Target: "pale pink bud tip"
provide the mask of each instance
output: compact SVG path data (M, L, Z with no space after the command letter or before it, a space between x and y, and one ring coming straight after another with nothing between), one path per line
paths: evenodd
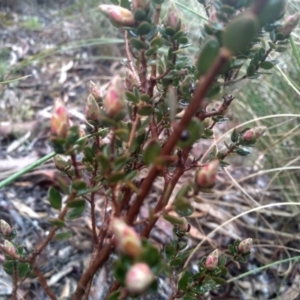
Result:
M10 241L6 240L4 242L4 247L7 252L7 254L11 254L12 255L16 254L16 250L14 246Z
M118 26L133 26L135 23L134 17L132 12L131 11L120 6L114 5L106 5L104 4L99 6L100 11L104 13L112 22L114 24Z
M90 84L89 89L90 87L90 94L93 95L93 96L97 102L100 101L102 96L101 95L100 89L97 87L95 83L91 81Z
M258 138L262 136L265 132L266 131L266 127L264 126L258 126L256 127L255 127L246 131L243 135L242 137L243 141L247 142L248 143L255 143Z
M279 28L279 32L283 34L286 37L290 35L292 31L296 28L300 20L300 13L296 13L296 14L288 16L285 21L283 25Z
M176 4L171 3L169 8L167 12L165 23L166 28L167 27L171 27L171 28L176 31L180 29L181 24L180 13L175 5Z
M218 265L218 251L217 249L215 250L211 253L208 256L205 263L205 267L210 271L215 269Z
M206 165L200 168L196 174L196 176L195 181L199 188L211 188L215 185L218 169L219 165L219 161L217 160L213 160L215 161L212 161Z
M142 246L140 238L136 231L131 227L126 224L123 220L116 218L115 217L112 221L112 230L114 234L116 246L120 252L121 252L130 256L134 258L138 256L142 251Z
M5 235L3 236L8 236L10 235L12 230L10 226L6 221L2 220L0 220L0 230L1 234Z
M94 97L91 93L88 97L85 110L85 114L88 121L90 121L98 123L100 121L101 115L100 109L99 106Z
M250 238L248 238L244 240L238 245L238 251L243 254L245 254L249 252L253 243L253 240Z
M64 104L61 100L57 99L54 104L52 116L51 121L51 131L53 135L60 137L66 137L67 135L68 130L70 126L70 122L68 113Z
M126 287L130 293L138 294L142 293L147 289L154 279L154 276L150 269L148 265L144 263L138 263L134 265L133 265L128 271L126 275L125 282Z
M112 80L106 95L104 101L103 105L106 113L109 117L114 118L123 113L124 111L124 104L125 90L123 82L120 76L116 75Z

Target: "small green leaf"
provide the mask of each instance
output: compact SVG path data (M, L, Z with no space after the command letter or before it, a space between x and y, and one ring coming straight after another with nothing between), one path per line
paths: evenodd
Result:
M70 239L72 237L72 233L70 232L62 232L57 234L56 234L54 238L57 241L64 241Z
M182 259L178 257L170 261L170 265L175 268L178 267L182 264Z
M255 74L256 70L256 69L255 65L251 64L250 64L247 69L247 76L250 77L248 76L253 76Z
M136 104L140 101L139 100L137 96L133 93L129 91L126 91L125 94L125 96L127 100Z
M124 171L117 171L119 172L115 172L108 177L107 180L108 182L112 184L116 184L120 181L124 179L125 175Z
M217 285L223 285L227 284L227 281L222 278L214 276L212 276L211 279L214 280Z
M86 182L84 180L80 179L76 179L72 181L72 190L76 191L80 192L78 191L82 191L86 190L87 186Z
M72 146L76 143L80 136L79 131L79 126L76 125L72 127L68 130L68 134L66 140L66 145L68 146Z
M196 66L197 70L196 76L198 77L206 74L212 66L219 53L220 49L220 46L218 41L215 37L211 36L208 36L205 40L203 44L202 48L196 62Z
M231 140L234 144L235 143L238 141L238 133L236 129L234 129L231 135Z
M197 300L198 299L197 296L196 296L189 294L185 294L183 298L183 300Z
M267 70L269 70L273 68L274 66L274 64L270 61L263 61L260 65L261 68Z
M149 165L155 162L155 159L158 158L161 152L161 147L159 143L155 140L150 140L146 146L146 147L143 152L143 159L146 164Z
M158 268L159 265L161 260L161 256L159 251L158 248L149 243L147 240L143 240L143 250L142 252L137 259L141 262L141 261L147 263L150 267L151 268Z
M235 250L234 246L230 244L228 247L229 252L232 256L233 255L235 254Z
M65 224L62 220L53 218L49 218L48 221L50 224L56 226L60 228L65 226Z
M175 210L180 216L190 216L193 212L194 210L191 204L189 199L185 197L176 197L175 202L174 200Z
M164 0L153 0L151 1L158 5L165 3L164 2Z
M191 271L185 271L183 275L180 279L178 283L178 289L184 291L186 291L190 282L192 278L192 276L190 272Z
M120 255L119 259L115 261L113 266L114 270L114 274L116 279L117 280L122 284L124 284L126 274L132 264L132 260L127 256L123 255Z
M187 37L185 36L180 36L182 37L178 38L178 43L182 45L188 44L189 41Z
M117 128L119 129L114 130L115 135L121 140L125 142L127 142L129 139L129 133L128 129L122 128Z
M14 267L16 266L17 262L13 261L5 261L2 265L4 271L9 275L13 275L14 271Z
M140 100L144 102L149 102L150 98L151 97L147 94L141 94L140 96Z
M226 276L227 272L227 268L223 265L221 265L220 267L219 265L220 275L225 276Z
M151 106L153 105L143 105L143 106L139 108L138 113L142 116L148 116L152 114L154 110L155 109Z
M146 11L140 8L138 8L134 13L134 19L137 21L142 21L146 20L147 16L146 12L144 12Z
M86 203L84 202L82 206L74 207L76 208L71 208L68 212L66 217L68 220L72 220L80 217L83 213L86 207Z
M142 22L138 27L136 32L137 32L138 35L147 35L151 30L153 26L150 23L146 22Z
M130 38L130 40L129 41L132 47L138 50L143 50L147 48L145 43L142 41L136 38Z
M108 157L107 157L102 153L98 153L96 157L98 162L100 163L101 167L104 171L108 170L110 167L110 162Z
M170 244L168 245L166 245L164 249L165 254L167 259L169 260L173 258L175 256L176 252L176 250L174 246Z
M275 51L281 53L286 51L287 49L287 47L285 46L276 46L276 47Z
M245 148L238 148L236 151L237 154L241 156L246 156L252 153L251 152L251 151Z
M162 39L160 36L155 37L150 43L150 46L153 47L159 48L162 47L163 44Z
M93 163L94 155L94 154L91 148L89 147L85 147L84 150L85 160L90 163Z
M252 42L258 33L259 27L258 21L254 14L250 13L251 12L247 12L237 16L236 18L232 19L225 29L222 39L224 46L235 54L242 54L247 51L250 47Z
M31 267L29 263L19 262L17 266L17 269L18 275L21 279L22 278L28 275L29 272Z
M69 202L67 202L67 207L71 208L80 207L84 205L85 205L85 200L82 198L78 198L76 199L75 199Z
M57 191L54 187L50 187L49 191L48 192L48 198L50 203L52 207L59 210L60 208L61 210L62 202L62 198L58 190Z
M125 179L128 180L133 181L136 177L138 175L138 171L136 170L134 170L130 172L126 175Z

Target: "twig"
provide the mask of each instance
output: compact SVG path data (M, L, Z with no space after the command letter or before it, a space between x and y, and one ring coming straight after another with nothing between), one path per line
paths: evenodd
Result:
M16 262L14 260L13 265L13 271L12 278L13 284L12 295L11 300L17 300L17 296L18 282L18 278Z
M128 37L128 33L125 29L124 32L124 37L126 53L130 68L131 72L132 70L133 75L139 86L141 85L140 79L138 74L133 63L132 53L129 46Z
M76 178L79 179L80 179L80 174L78 168L77 162L76 160L76 156L73 152L70 156L71 158L72 164L74 168Z
M97 243L96 223L95 216L95 192L92 192L90 197L91 211L91 217L92 229L94 244ZM92 187L93 187L97 184L95 180L98 170L98 162L96 158L94 160L93 172L90 180L91 186ZM100 147L100 140L98 135L95 135L96 149L96 156L98 152ZM99 127L95 126L94 131L95 133L98 132L98 128Z
M186 127L197 110L202 106L203 100L207 92L215 78L221 69L228 60L231 54L227 49L222 49L216 61L211 69L205 77L201 78L193 97L192 101L186 110L182 118L175 128L172 134L166 143L162 150L162 155L168 155L171 153L177 142L180 138L181 134ZM130 208L126 217L127 223L132 224L142 205L145 198L150 190L155 179L158 173L158 168L154 165L149 172L147 177L143 183L141 187L141 193L137 197L135 201Z
M50 298L52 300L57 300L57 298L53 292L48 285L46 280L41 271L36 267L34 267L34 272L37 277L38 277L39 281L41 284L46 293Z
M127 147L126 152L128 154L130 150L132 144L135 137L135 135L138 123L139 123L140 117L141 116L137 115L134 121L130 134L129 140L126 146Z

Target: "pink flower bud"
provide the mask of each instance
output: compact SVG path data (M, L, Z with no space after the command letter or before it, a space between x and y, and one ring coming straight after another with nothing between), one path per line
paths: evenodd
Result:
M205 268L206 266L207 270L211 271L215 269L218 265L218 251L217 249L215 250L211 253L208 256L205 263Z
M88 97L86 104L85 113L87 120L87 121L92 122L98 124L100 120L101 116L101 114L99 106L94 97L91 93Z
M278 28L278 32L282 33L285 37L288 37L291 33L297 26L300 20L300 13L296 13L296 14L288 16L285 20L285 21L282 26L280 26L279 30Z
M126 88L129 90L133 90L134 87L138 87L139 85L137 78L136 78L131 70L127 68L126 71L126 76L125 80Z
M12 230L9 224L5 221L1 219L0 222L0 233L4 235L4 236L8 236L10 235Z
M114 5L107 5L103 4L99 6L100 11L104 13L110 20L112 24L118 27L123 26L133 26L135 23L134 16L132 12L131 11L120 6Z
M246 131L243 135L242 138L242 140L250 144L254 144L259 137L263 135L266 130L266 127L264 126L258 126L256 127L255 127Z
M103 106L106 113L109 117L114 118L118 117L120 115L124 112L124 105L125 89L121 77L117 75L112 80L104 100Z
M90 84L90 94L93 96L97 103L101 100L102 96L101 93L99 89L94 82L91 81Z
M238 245L238 250L240 253L245 254L249 252L251 247L253 243L253 240L250 238L248 238L244 240Z
M164 22L164 23L166 27L170 27L174 30L177 31L180 29L181 25L180 12L172 1L167 12L166 18Z
M130 256L134 258L138 256L142 251L142 246L140 238L136 231L131 227L126 224L123 220L116 218L115 217L112 221L112 230L114 234L116 246L120 252L121 252Z
M200 168L196 174L195 181L199 188L212 188L215 184L218 170L219 164L219 160L216 160L212 161L206 165Z
M128 291L134 294L138 294L142 293L147 289L154 279L154 276L150 269L148 265L144 263L137 263L131 267L128 271L126 275L125 282L126 287Z
M150 2L152 1L146 0L132 0L132 4L133 8L134 11L138 9L139 8L140 8L147 11L148 9L149 11Z
M67 136L67 133L70 126L70 122L68 113L64 104L61 100L57 99L56 99L54 104L52 116L51 121L51 133L55 136L61 137L63 138Z
M4 247L7 253L7 254L11 254L12 255L16 254L16 250L14 246L10 241L6 240L4 242Z

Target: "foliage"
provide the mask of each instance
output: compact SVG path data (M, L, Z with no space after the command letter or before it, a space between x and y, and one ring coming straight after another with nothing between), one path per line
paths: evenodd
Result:
M226 122L226 113L235 97L228 92L230 86L247 79L256 79L272 70L278 62L269 58L271 52L284 52L287 48L288 38L300 19L298 15L290 16L282 22L286 3L282 0L253 1L249 0L224 0L216 1L208 7L206 1L197 1L205 6L209 21L202 26L199 36L200 49L195 58L191 58L186 51L190 44L184 21L174 4L170 5L165 18L160 17L163 0L114 0L112 5L102 4L99 8L110 20L113 25L123 30L127 57L125 64L126 75L123 79L118 74L112 80L104 96L93 82L85 106L87 136L78 125L72 125L67 109L61 101L55 101L51 123L51 143L56 154L53 162L66 180L60 182L60 190L50 188L48 195L50 205L59 212L57 217L50 220L53 227L45 241L30 254L26 253L24 248L15 242L16 232L1 219L1 234L5 240L1 248L5 255L4 271L20 280L33 271L51 299L58 299L48 286L36 263L36 258L53 238L63 240L71 237L66 228L68 221L79 218L90 207L94 246L90 266L82 275L72 299L76 300L88 295L89 291L83 288L89 285L98 269L104 264L115 249L120 253L114 264L116 282L108 292L107 299L119 299L157 289L156 276L163 273L170 278L175 289L170 299L194 299L225 284L229 264L245 263L250 254L252 239L248 238L228 246L227 254L219 255L219 251L215 250L199 261L197 271L193 271L184 264L190 253L186 240L190 227L186 218L193 213L193 200L199 192L213 192L219 168L228 166L226 159L229 155L248 156L250 149L267 129L263 126L233 130L229 144L225 142L226 151L210 153L208 161L200 166L198 157L192 157L191 151L194 144L212 138L214 129L219 123ZM137 218L157 175L163 177L165 184L163 193L158 200L154 210L149 210L149 218L140 221L143 230L139 233L134 229ZM151 231L160 216L169 221L174 226L174 239L170 244L166 244L162 253L148 240ZM172 216L166 207L179 178L189 169L195 169L195 180L182 186L175 196L174 209L179 216ZM112 207L112 214L105 214L101 227L97 228L98 221L95 211L95 204L99 196L104 198L106 207ZM208 103L221 98L223 103L211 111L207 109ZM137 174L145 168L149 168L148 176L142 181ZM191 167L186 165L188 158L192 158ZM63 202L62 193L67 197Z

